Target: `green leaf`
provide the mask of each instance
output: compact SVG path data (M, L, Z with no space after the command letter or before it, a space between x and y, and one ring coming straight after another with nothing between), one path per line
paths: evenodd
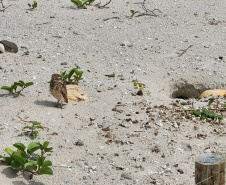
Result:
M60 71L60 74L64 77L66 73L66 71L62 72L64 71Z
M11 87L6 86L2 86L1 89L6 90L10 92L13 90Z
M35 121L32 122L33 126L40 125L42 123Z
M11 89L16 91L18 84L15 82L11 87Z
M187 105L187 102L181 102L181 105Z
M33 131L32 134L34 138L35 139L36 139L38 132L39 131Z
M72 2L78 6L79 6L83 5L81 1L79 0L71 0L71 2Z
M16 143L12 145L21 151L23 151L23 153L26 147L25 148L24 144L20 143Z
M24 54L25 55L29 55L31 53L29 51L25 51ZM28 6L31 7L31 6L32 5Z
M25 83L26 88L27 87L33 85L33 82L27 82L29 83Z
M41 126L36 126L36 129L45 129Z
M195 111L192 111L195 116L200 116L201 114L202 113L198 110L193 110Z
M62 62L61 65L67 65L67 62Z
M53 149L52 147L48 148L47 148L49 144L49 142L47 141L45 141L42 146L43 146L44 151L47 152L52 152L52 148Z
M48 161L44 161L42 164L42 167L52 166L52 162L50 160L46 160Z
M16 159L19 163L23 165L24 163L25 165L26 159L26 155L21 152L14 152L12 155L12 157Z
M26 126L22 128L22 131L26 129L32 129L32 127L30 126Z
M18 84L21 88L22 87L26 84L22 81L20 79L17 83L17 86Z
M224 108L226 108L226 103L224 103Z
M49 147L51 148L47 148L43 151L48 152L54 152L52 151L53 147Z
M37 7L37 1L33 1L33 3L32 7L35 8Z
M11 149L7 147L7 149L6 147L4 151L11 156L12 156L12 155L14 151Z
M29 144L28 147L27 152L30 154L34 153L35 151L41 148L41 146L39 142L33 142Z
M87 3L91 1L89 0L82 0L82 4L85 5Z
M37 155L36 158L38 166L41 166L43 162L45 159L45 157L41 156L43 157L41 157Z
M25 163L24 167L27 169L32 170L36 170L37 168L37 163L34 161L30 161L26 163Z
M83 71L77 71L76 75L77 73L77 76L81 77L83 73Z
M215 115L215 118L222 119L223 119L223 116L221 115Z
M201 117L202 120L206 119L206 115L204 114L202 114Z
M214 101L215 100L211 99L208 104L209 107Z
M74 68L71 70L70 71L68 74L67 78L70 79L73 74L75 71L73 71L77 68Z
M53 175L53 172L51 168L47 167L41 167L39 171L38 172L39 175L46 174Z
M215 114L213 112L206 109L204 109L202 113L206 115L208 117L213 118Z
M11 164L11 163L14 159L11 157L6 157L1 160L7 163L10 164Z
M115 76L114 72L113 74L106 75L104 76L111 77L115 77Z
M24 168L21 167L21 163L19 161L15 160L14 159L11 163L12 170L13 169L17 170L21 170Z
M43 146L44 149L48 147L49 143L48 141L45 141L42 146Z

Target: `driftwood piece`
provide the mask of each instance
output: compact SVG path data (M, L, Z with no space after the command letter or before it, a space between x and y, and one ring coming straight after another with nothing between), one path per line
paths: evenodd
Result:
M207 97L213 95L226 96L226 90L218 89L215 89L211 90L207 90L202 93L199 97L200 98Z
M69 100L76 101L84 101L89 100L89 97L88 96L83 94L83 92L78 85L66 85L67 91L67 95Z

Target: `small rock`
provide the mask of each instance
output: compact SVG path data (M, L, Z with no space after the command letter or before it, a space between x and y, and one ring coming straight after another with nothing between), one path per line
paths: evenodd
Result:
M178 128L178 126L177 122L174 122L173 126L174 128Z
M121 176L122 178L132 180L132 177L127 173L122 173Z
M0 43L4 45L5 51L16 53L18 52L18 48L16 44L12 42L10 42L6 40L2 40L1 42L0 40Z
M206 149L202 152L207 153L211 153L211 151L208 147L208 149Z
M118 125L126 128L129 128L130 126L131 125L121 123Z
M64 180L64 181L63 185L70 185L71 183L71 181L69 180Z
M180 174L184 174L183 170L179 169L177 170Z
M124 41L124 42L119 45L121 46L125 46L130 47L134 46L128 41Z
M84 146L84 143L80 140L79 140L75 142L75 145L78 146Z
M0 43L0 53L5 53L5 49L4 45Z
M161 127L163 126L162 120L159 120L159 121L155 123L157 125Z
M38 88L36 91L38 93L42 93L42 90L41 92Z
M63 48L63 45L62 44L58 44L58 47Z

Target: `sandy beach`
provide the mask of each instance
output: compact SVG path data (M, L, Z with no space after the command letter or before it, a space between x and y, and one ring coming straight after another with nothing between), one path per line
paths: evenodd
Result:
M85 9L79 8L69 0L47 1L37 0L37 7L31 10L27 4L34 1L16 0L2 0L6 9L0 12L0 40L9 40L18 46L18 53L5 52L0 54L0 86L9 86L18 81L31 82L35 84L24 89L18 98L2 89L0 91L0 155L7 156L4 150L7 146L14 149L13 144L19 142L26 144L37 141L42 142L49 141L53 151L47 158L52 161L53 175L35 175L33 179L29 181L29 173L22 173L13 170L3 162L0 166L0 184L9 185L102 185L106 184L119 185L144 185L148 184L165 185L195 185L195 161L198 157L208 155L226 157L226 113L224 106L226 101L224 96L212 96L199 99L199 95L204 91L210 89L226 89L225 79L226 75L226 19L225 15L226 3L219 0L210 1L206 0L199 1L173 0L149 0L145 1L139 0L114 0L102 8L97 8L96 4L104 5L107 1L95 1ZM54 107L57 101L49 92L49 82L52 74L62 71L70 71L74 67L83 72L83 78L79 83L79 87L89 99L85 101L71 101L63 104L63 109ZM224 116L221 120L208 118L204 120L189 113L186 109L202 109L202 107L212 109L214 113ZM24 121L39 121L45 129L39 131L36 140L26 135L21 129L28 124ZM137 95L138 89L133 83L143 84L143 96ZM138 11L133 17L130 10ZM210 99L215 101L208 107Z

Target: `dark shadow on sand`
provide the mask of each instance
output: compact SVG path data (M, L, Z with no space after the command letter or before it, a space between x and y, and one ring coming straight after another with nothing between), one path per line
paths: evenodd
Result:
M56 102L52 101L39 101L37 100L33 102L37 105L39 105L49 107L54 107L56 104Z
M20 175L22 179L23 178L27 181L26 183L22 181L13 181L12 184L15 185L45 185L44 183L40 182L34 182L34 181L29 179L30 173L28 172L23 173L23 174L17 170L13 170L9 165L5 163L1 163L0 165L8 165L8 167L2 170L1 173L6 176L6 177L10 179L17 178L18 178Z

